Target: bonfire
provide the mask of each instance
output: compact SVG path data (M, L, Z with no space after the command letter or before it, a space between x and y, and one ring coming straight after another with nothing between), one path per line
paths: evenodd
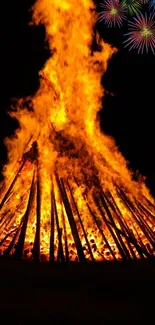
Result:
M4 180L1 185L0 200L0 253L2 257L9 257L30 260L61 262L75 261L79 262L113 260L125 260L145 258L155 255L155 210L154 201L141 176L136 182L133 178L132 172L128 170L126 161L118 150L114 140L101 131L98 113L102 106L104 90L101 84L101 79L108 66L108 62L117 50L104 42L93 30L96 23L96 13L95 6L92 0L37 0L32 9L32 23L45 25L47 39L51 55L40 72L40 85L38 90L33 96L17 100L10 110L10 115L18 120L20 126L13 137L5 140L8 150L8 162L3 169ZM93 45L96 41L95 51Z

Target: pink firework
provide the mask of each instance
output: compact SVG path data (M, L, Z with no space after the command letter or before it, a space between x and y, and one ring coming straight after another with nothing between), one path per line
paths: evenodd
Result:
M103 19L108 26L109 27L116 26L121 27L122 24L124 19L126 19L126 15L125 14L126 10L123 5L118 1L120 0L105 0L104 3L101 3L101 7L104 9L99 14L98 20L101 22Z
M128 36L127 40L124 41L125 47L130 46L129 50L133 49L137 49L139 53L143 53L145 49L148 54L148 52L150 48L154 55L155 53L155 22L154 18L155 14L151 13L150 12L149 18L145 12L145 14L139 13L136 17L132 18L135 20L133 22L129 22L129 32L124 35L124 36Z

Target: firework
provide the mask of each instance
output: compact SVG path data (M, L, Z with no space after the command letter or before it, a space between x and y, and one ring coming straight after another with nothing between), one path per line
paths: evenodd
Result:
M155 0L149 0L148 5L149 10L155 10Z
M103 19L106 25L107 23L108 27L116 26L121 27L123 20L127 18L126 17L125 14L126 10L119 1L120 0L105 0L104 4L102 3L101 2L101 6L103 9L104 10L99 13L98 21L99 19L100 23Z
M139 1L133 0L122 0L121 3L124 8L126 8L127 12L129 15L133 15L137 14L140 10L142 5L140 2L144 1L148 1L147 0L143 0L139 2Z
M138 53L143 53L145 49L148 54L148 52L149 48L155 55L155 25L154 16L155 16L152 12L148 17L146 13L144 15L141 13L134 17L134 21L133 22L129 22L128 27L129 25L129 32L124 35L128 37L123 43L126 44L125 47L130 46L129 50L134 49L134 48L138 50Z

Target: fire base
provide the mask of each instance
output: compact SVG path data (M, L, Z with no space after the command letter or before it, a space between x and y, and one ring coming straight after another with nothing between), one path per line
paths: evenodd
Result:
M97 176L91 183L88 176L83 174L83 183L73 175L62 177L57 170L46 179L44 186L46 186L47 179L50 180L49 194L45 198L42 190L40 170L36 152L37 143L34 142L30 150L24 154L23 159L18 163L18 167L14 177L8 185L1 188L0 195L0 255L7 257L12 256L16 259L24 259L33 261L66 262L74 261L85 262L91 261L145 259L155 255L155 205L142 195L138 198L127 189L123 188L118 184L113 185L113 192L107 189L103 189ZM25 168L27 173L27 179L25 182ZM86 184L84 192L82 189L83 184Z

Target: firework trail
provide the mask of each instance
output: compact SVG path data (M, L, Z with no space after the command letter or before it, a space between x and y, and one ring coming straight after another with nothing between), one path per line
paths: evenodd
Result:
M127 36L127 40L124 41L125 47L130 47L129 50L133 49L137 49L139 54L144 52L144 49L148 54L149 49L151 50L154 55L155 53L155 23L154 19L155 15L151 12L148 18L147 13L144 14L140 13L135 17L133 18L134 22L129 22L128 27L129 25L129 32L123 35Z
M104 3L101 3L101 7L103 8L103 11L100 12L98 18L99 22L101 22L103 20L108 27L116 26L121 27L122 24L124 19L126 19L126 15L125 14L126 10L119 1L120 0L105 0Z
M122 0L121 3L124 8L126 8L128 14L130 15L134 15L138 13L138 11L139 13L142 6L142 1L148 1L146 0L139 1L133 0Z
M149 10L153 10L154 12L155 8L155 0L149 0L148 4L148 8Z

